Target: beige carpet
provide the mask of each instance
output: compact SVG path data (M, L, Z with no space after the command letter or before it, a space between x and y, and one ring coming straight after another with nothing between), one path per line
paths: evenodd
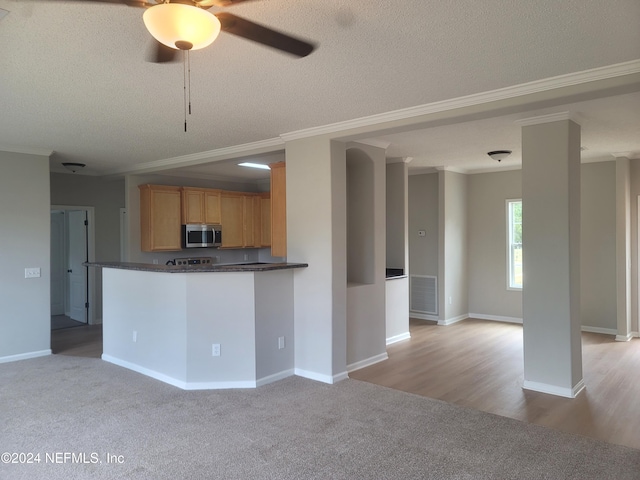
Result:
M100 360L56 355L0 365L0 452L39 455L40 464L0 463L0 479L404 479L640 479L640 451L568 434L351 379L331 386L295 376L254 390L212 391L184 391ZM28 460L28 456L2 456L2 460Z

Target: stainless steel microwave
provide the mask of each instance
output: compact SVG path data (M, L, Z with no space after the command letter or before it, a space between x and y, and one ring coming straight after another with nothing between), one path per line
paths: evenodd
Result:
M195 248L220 247L222 242L222 225L202 224L188 224L183 226L182 233L182 244L183 248Z

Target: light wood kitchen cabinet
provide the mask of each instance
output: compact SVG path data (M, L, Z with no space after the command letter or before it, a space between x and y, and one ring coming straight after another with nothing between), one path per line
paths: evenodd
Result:
M221 190L205 190L204 198L205 216L205 224L221 224Z
M240 192L232 192L222 191L220 199L222 232L222 248L244 248L244 195Z
M217 224L221 223L220 197L221 192L219 190L184 187L182 189L182 224Z
M278 162L269 165L271 172L271 247L271 255L275 257L286 257L286 173L285 162Z
M144 185L139 185L140 195L141 248L142 251L174 251L181 250L181 188L172 186Z
M271 198L270 193L263 193L260 197L260 202L261 206L260 211L260 229L261 233L260 246L263 247L267 247L271 246Z

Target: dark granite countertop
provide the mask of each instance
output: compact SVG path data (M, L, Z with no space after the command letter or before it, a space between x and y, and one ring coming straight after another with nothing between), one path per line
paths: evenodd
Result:
M168 273L199 273L232 272L257 272L277 270L301 268L308 267L307 263L259 263L237 264L217 265L213 264L209 265L164 265L121 262L88 262L83 265L94 267L109 268L142 271Z

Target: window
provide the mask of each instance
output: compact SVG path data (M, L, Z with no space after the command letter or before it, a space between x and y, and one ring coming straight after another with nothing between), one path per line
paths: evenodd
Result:
M507 200L508 237L507 242L508 250L507 254L508 264L508 289L522 289L523 283L522 243L522 200Z

